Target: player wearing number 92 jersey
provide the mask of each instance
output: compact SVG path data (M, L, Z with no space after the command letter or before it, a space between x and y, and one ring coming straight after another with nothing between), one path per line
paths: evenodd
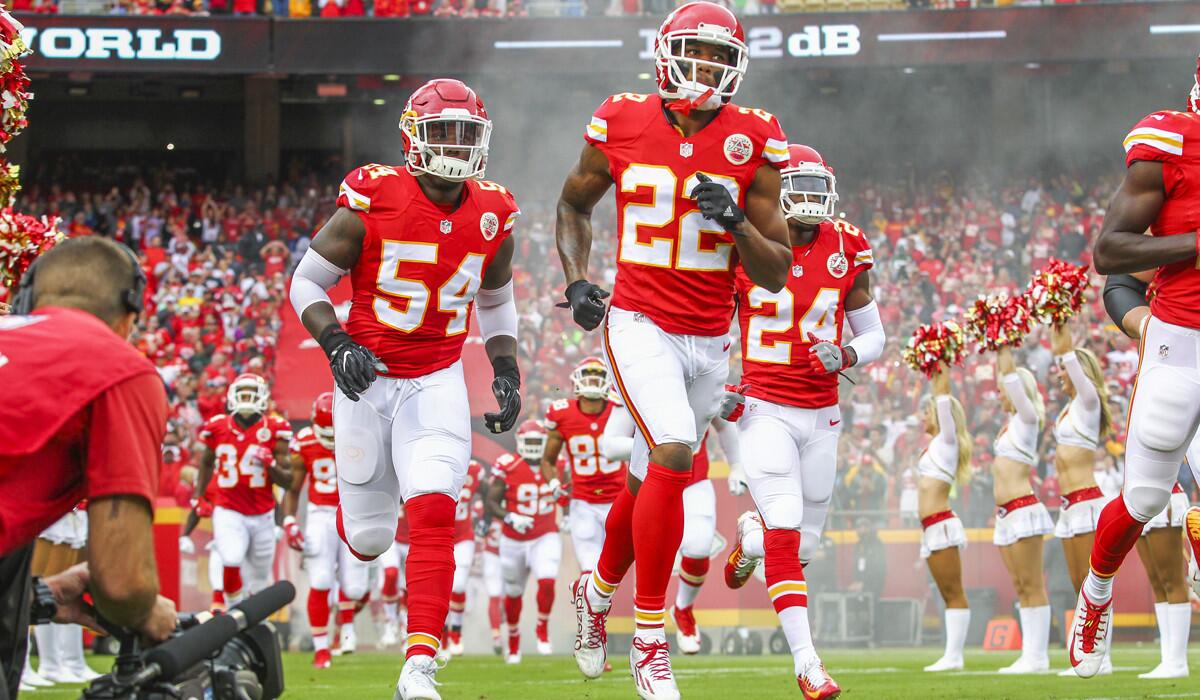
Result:
M753 553L743 550L742 539L749 516L739 519L739 537L725 577L739 587L753 568L746 563L765 555L768 590L793 654L795 674L807 698L833 697L840 689L824 670L814 650L807 623L807 599L803 567L819 543L836 476L836 454L841 425L838 403L838 377L841 370L875 360L886 343L881 320L870 290L871 249L863 233L849 223L834 219L837 197L834 172L813 148L791 145L779 204L788 219L793 258L785 288L774 292L760 287L739 270L737 289L743 356L744 415L738 423L747 483L764 525L763 543ZM843 318L847 317L855 337L848 346L842 343Z

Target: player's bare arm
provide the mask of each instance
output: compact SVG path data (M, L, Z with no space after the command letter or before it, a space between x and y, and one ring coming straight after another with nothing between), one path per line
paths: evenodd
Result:
M365 226L357 214L346 208L338 208L313 239L310 249L315 251L326 260L342 270L350 270L357 261L366 232ZM342 328L336 316L332 304L328 302L314 303L304 310L301 319L306 329L315 338L319 338L325 330L331 327Z
M512 283L512 260L516 240L510 235L500 245L491 263L485 271L477 299L479 326L485 340L485 349L493 368L494 376L492 391L499 407L499 411L485 413L484 418L487 429L496 434L508 431L515 425L521 411L520 376L517 361L517 318Z
M303 460L299 455L290 454L287 462L290 466L291 480L283 499L282 510L285 520L289 517L295 517L297 513L302 489L307 473Z
M201 453L199 467L195 483L195 489L193 495L194 499L202 498L206 492L214 470L216 460L214 451L205 445Z
M547 434L547 439L542 458L539 465L542 477L548 483L553 479L557 479L556 468L557 462L564 442L562 434L558 430L550 429ZM567 474L570 475L570 470L567 470Z
M785 286L792 259L787 223L778 204L781 182L779 171L773 167L764 165L757 169L754 180L746 194L745 219L731 229L738 253L748 277L756 284L776 293Z
M948 396L951 392L951 383L948 368L939 365L932 377L932 394L935 396Z
M1197 233L1156 237L1144 235L1157 218L1166 200L1162 163L1154 161L1136 161L1129 168L1121 185L1111 201L1094 249L1094 263L1096 271L1105 275L1142 271L1193 258L1197 255Z
M849 292L847 293L845 301L845 309L848 311L854 311L865 307L873 301L874 301L871 289L871 285L869 273L863 272L856 277Z
M591 216L593 209L613 184L607 156L592 144L585 144L579 159L568 175L563 187L557 207L556 228L556 241L567 284L567 306L571 307L576 323L588 330L594 329L603 317L605 310L603 300L609 293L586 280L592 239Z
M487 493L485 499L485 513L492 518L498 519L503 521L506 515L504 501L504 497L506 486L503 479L493 477L489 483Z
M272 483L288 489L293 485L293 479L292 456L290 452L287 439L281 438L276 443L273 450L273 460L269 467L269 472Z

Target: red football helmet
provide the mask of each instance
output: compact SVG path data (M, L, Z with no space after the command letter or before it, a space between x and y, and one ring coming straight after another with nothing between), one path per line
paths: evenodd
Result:
M547 432L541 421L531 419L524 421L518 428L515 436L517 453L535 468L542 458L547 440Z
M792 143L789 147L789 163L781 172L781 181L780 203L786 218L812 225L834 218L838 197L836 190L836 179L833 170L814 148Z
M332 392L325 392L317 397L312 407L312 428L318 442L328 449L334 449L334 434L332 413L334 400Z
M411 174L424 173L455 182L484 177L492 125L482 101L473 90L460 81L451 79L435 79L424 84L410 96L399 124L406 156L407 169Z
M596 357L587 357L573 371L570 376L576 396L591 399L603 399L607 397L611 384L608 371L603 361Z
M715 109L730 100L739 87L748 65L749 54L742 25L729 9L711 2L697 1L682 5L667 16L658 31L654 52L659 93L665 100L679 100L700 101L693 106L698 109ZM729 65L688 56L688 45L695 42L726 47L730 50ZM719 77L715 87L704 84L697 73L702 65L716 70Z
M265 415L269 407L270 392L267 384L263 378L257 375L249 373L245 373L238 376L230 385L227 392L227 410L231 413L239 413L247 415Z
M1194 113L1200 113L1200 57L1197 58L1197 68L1194 85L1189 95L1188 104L1189 109Z

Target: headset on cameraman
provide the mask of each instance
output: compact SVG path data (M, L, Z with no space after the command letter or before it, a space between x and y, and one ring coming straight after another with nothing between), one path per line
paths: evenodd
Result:
M127 246L121 243L113 241L129 258L135 272L129 287L123 290L121 294L121 301L126 310L139 316L145 306L144 295L148 281L139 261L133 251ZM12 301L13 313L19 315L29 315L34 309L34 281L37 268L43 258L39 257L31 264L22 277Z

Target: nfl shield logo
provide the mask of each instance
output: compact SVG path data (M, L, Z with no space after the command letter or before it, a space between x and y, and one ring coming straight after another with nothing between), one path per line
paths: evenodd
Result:
M452 222L449 220L442 220L440 223L440 232L443 234L449 234L452 229Z
M684 158L690 158L693 154L694 147L693 144L686 142L680 144L679 151L680 156Z
M797 264L792 266L791 271L793 276L798 278L803 275L803 266Z

